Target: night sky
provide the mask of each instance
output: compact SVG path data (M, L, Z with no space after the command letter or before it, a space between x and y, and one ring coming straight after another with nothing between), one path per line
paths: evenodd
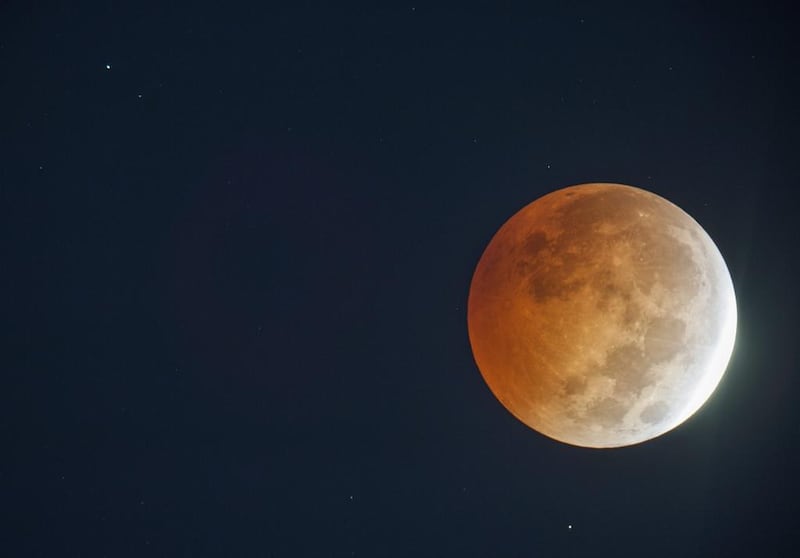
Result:
M0 8L0 286L2 401L0 416L0 555L56 557L338 556L611 557L791 556L800 515L800 381L798 374L797 208L800 142L800 45L790 5L681 2L575 6L559 2L443 9L411 3L378 2L366 8L289 2L209 3L4 2ZM466 302L472 273L485 246L506 219L536 198L563 186L596 181L627 183L651 190L679 205L708 230L730 267L739 307L737 344L727 373L710 401L683 426L648 443L616 450L581 449L552 441L518 422L492 397L474 362L467 337Z

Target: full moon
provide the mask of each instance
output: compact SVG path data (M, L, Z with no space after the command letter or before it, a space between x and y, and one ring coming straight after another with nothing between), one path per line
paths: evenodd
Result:
M654 438L680 425L701 407L719 384L732 353L736 332L737 312L733 284L723 257L704 229L682 209L650 191L619 184L596 183L568 187L551 193L531 203L510 218L493 237L479 261L471 283L468 305L468 330L475 361L487 385L503 406L522 422L546 436L571 445L598 448L629 446Z

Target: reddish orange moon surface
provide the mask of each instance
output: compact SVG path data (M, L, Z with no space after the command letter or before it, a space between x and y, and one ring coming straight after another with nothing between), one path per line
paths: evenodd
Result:
M700 225L679 207L649 191L620 184L595 183L569 187L550 193L518 211L497 231L480 259L470 286L468 309L469 339L478 368L495 397L520 421L552 439L578 446L603 448L633 445L656 437L680 425L703 405L720 382L733 350L737 318L735 294L729 271L716 245Z

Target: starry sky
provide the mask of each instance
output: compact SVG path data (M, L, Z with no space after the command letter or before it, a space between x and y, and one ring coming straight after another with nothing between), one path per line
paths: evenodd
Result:
M796 212L800 115L800 50L789 4L680 2L613 4L533 2L441 7L378 1L366 7L311 2L11 2L0 6L0 244L2 409L0 413L0 546L6 556L81 557L514 556L781 556L795 541L800 486ZM467 336L466 302L472 271L491 236L516 210L553 189L594 181L619 182L650 189L682 207L706 228L728 263L737 293L740 329L729 370L711 400L683 426L647 444L605 451L564 446L530 430L503 409L486 387L473 360Z

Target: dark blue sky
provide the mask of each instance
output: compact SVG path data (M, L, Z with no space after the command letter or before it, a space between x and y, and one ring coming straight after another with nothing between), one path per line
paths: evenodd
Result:
M437 10L411 2L356 8L310 3L57 3L5 2L0 10L0 161L2 366L0 547L7 556L567 556L785 556L795 537L798 507L797 230L799 47L789 8L741 3L735 9L697 2L592 6L540 3ZM678 204L705 227L730 265L739 303L739 335L729 370L710 402L682 427L647 444L613 451L582 450L549 440L516 421L492 397L472 360L466 329L466 300L472 272L491 235L519 208L551 190L593 180L626 183L652 190Z

